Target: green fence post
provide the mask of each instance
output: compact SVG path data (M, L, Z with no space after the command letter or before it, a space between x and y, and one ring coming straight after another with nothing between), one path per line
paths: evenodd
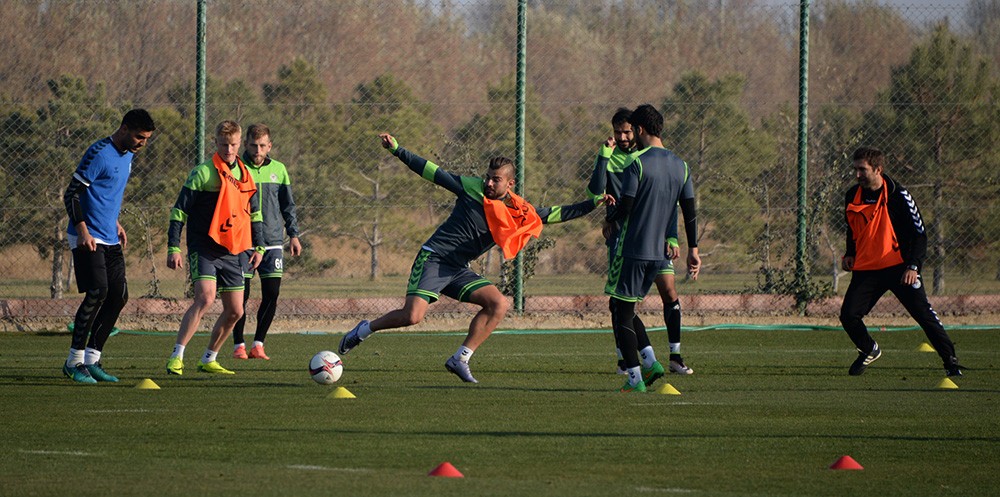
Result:
M516 170L516 182L515 189L518 194L523 194L525 187L525 108L526 64L526 18L527 0L519 0L517 18L518 27L516 65L516 123L515 138ZM514 309L516 314L521 315L524 310L524 296L523 279L524 273L523 256L520 252L516 257L515 264L516 269L514 299Z
M808 283L807 248L806 238L807 230L807 156L808 130L808 58L809 36L809 0L802 0L800 4L800 35L798 126L798 187L796 265L795 274L796 302L799 313L804 314L807 301L806 295Z
M206 40L207 18L207 0L198 0L197 9L197 47L195 111L195 126L196 164L200 163L205 158L205 149L204 144L206 112L205 106L206 92Z

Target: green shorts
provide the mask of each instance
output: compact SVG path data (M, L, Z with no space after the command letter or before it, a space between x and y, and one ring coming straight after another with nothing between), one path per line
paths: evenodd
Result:
M626 258L618 256L612 259L609 269L607 281L604 292L613 298L630 302L639 302L645 297L658 274L673 274L672 261L665 259L653 261Z
M241 254L243 258L244 277L251 280L255 271L261 278L281 278L283 274L283 249L280 247L269 247L264 251L261 262L255 270L250 269L249 259L252 255L253 249L247 251Z
M492 284L491 282L471 270L466 266L458 266L443 260L435 253L422 247L414 261L408 282L406 296L417 296L431 303L436 302L441 294L462 302L469 302L469 296L476 290Z
M202 254L196 251L188 251L188 263L192 281L216 281L218 292L227 292L244 291L245 283L243 270L246 265L243 255L226 254L221 256Z

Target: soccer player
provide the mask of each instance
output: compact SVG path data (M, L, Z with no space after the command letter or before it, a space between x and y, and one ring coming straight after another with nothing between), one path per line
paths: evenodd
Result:
M686 221L693 221L695 217L694 190L686 163L662 145L663 116L649 104L637 107L627 119L640 149L625 166L620 202L608 221L620 231L611 261L605 293L609 295L613 329L624 360L628 379L620 391L625 392L646 391L644 377L651 378L657 374L662 375L662 367L655 371L656 361L648 344L640 342L641 336L635 325L635 304L645 296L656 277L671 264L676 251L666 239L672 231L676 232L677 206L682 204ZM688 269L696 275L700 267L695 223L685 222L685 229L689 246L687 260ZM638 349L645 350L641 368Z
M145 145L155 129L154 121L145 109L132 109L124 115L119 127L111 136L97 141L88 148L76 169L64 194L64 201L69 218L67 231L79 293L84 293L84 298L75 315L70 352L63 366L63 374L78 383L117 382L118 378L107 373L100 364L103 348L128 298L125 264L123 251L127 244L127 235L118 220L125 188L130 175L134 154Z
M852 271L852 277L841 307L840 322L860 353L849 369L849 375L862 375L870 364L881 357L882 351L868 332L863 320L886 291L891 291L924 331L928 339L943 361L947 376L963 376L953 344L928 300L919 274L926 256L927 239L921 215L912 197L904 187L884 174L886 157L880 150L862 147L853 153L853 166L858 183L847 191L845 197L845 217L848 225L845 254L842 259L843 270Z
M250 271L257 268L264 250L260 205L256 187L246 165L238 157L242 129L234 121L223 121L216 127L215 138L216 151L211 160L192 169L170 214L167 266L171 269L184 268L179 246L181 231L187 222L188 263L194 288L194 300L183 316L173 352L166 364L167 374L182 375L184 350L219 291L223 309L213 327L209 343L197 368L202 372L218 374L235 374L219 364L216 356L243 313L244 263L250 264ZM242 253L255 246L248 261Z
M237 322L233 330L234 348L233 357L237 359L269 359L264 349L264 341L275 314L283 270L283 238L286 231L289 237L289 254L297 257L302 251L293 196L289 176L284 164L271 158L269 154L272 144L269 128L264 124L251 124L246 131L243 159L258 190L262 218L265 249L262 260L256 271L260 275L261 287L261 302L257 312L257 325L252 346L248 352L244 341L245 313ZM245 286L243 298L244 310L249 299L253 269L245 277Z
M442 294L462 302L470 302L482 308L472 319L467 336L454 355L447 359L445 367L465 382L476 383L468 363L475 350L485 341L503 318L509 306L506 298L491 282L469 269L469 263L497 244L507 259L514 257L530 238L541 234L542 224L567 221L591 212L603 198L586 200L572 205L535 208L512 191L515 182L513 161L504 157L496 157L489 162L484 178L460 176L447 172L435 164L399 146L395 138L389 134L380 134L381 144L415 173L455 194L457 198L450 216L423 245L417 255L412 267L403 308L393 310L372 321L363 320L343 337L338 348L340 354L346 354L375 332L417 324L422 321L429 306Z
M633 111L620 107L612 117L613 136L601 147L588 188L590 194L596 196L605 193L619 199L626 164L637 150L634 134L628 119ZM669 368L672 373L688 375L695 372L686 365L680 353L681 313L672 259L677 257L679 246L676 234L676 215L669 225L667 241L671 250L665 267L659 270L654 280L663 305L664 321L667 329L670 354ZM637 314L634 326L641 349L639 354L652 360L644 378L647 385L651 384L664 374L662 365L656 360L643 323ZM613 251L619 234L617 225L607 222L614 214L615 205L607 205L602 231L606 241L609 265L613 262ZM626 374L622 354L616 342L619 374ZM696 224L693 211L684 210L685 224ZM696 280L699 267L689 268L689 275ZM693 207L694 202L682 203L682 207ZM688 245L697 247L697 240L690 240Z

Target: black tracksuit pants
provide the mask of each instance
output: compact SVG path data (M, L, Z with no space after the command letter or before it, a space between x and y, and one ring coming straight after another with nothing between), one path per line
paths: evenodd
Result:
M875 347L875 342L862 320L872 309L886 291L891 291L924 331L930 343L938 353L946 367L957 363L954 346L929 302L921 279L917 288L901 283L902 274L906 271L903 264L879 270L854 271L844 299L840 315L840 321L857 348L863 352L869 352Z

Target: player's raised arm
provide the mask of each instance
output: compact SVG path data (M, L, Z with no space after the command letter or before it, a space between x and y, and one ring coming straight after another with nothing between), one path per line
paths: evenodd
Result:
M438 165L419 156L400 146L395 138L391 134L383 133L379 135L382 146L410 168L409 169L423 178L445 188L458 196L464 189L461 177L443 170Z

